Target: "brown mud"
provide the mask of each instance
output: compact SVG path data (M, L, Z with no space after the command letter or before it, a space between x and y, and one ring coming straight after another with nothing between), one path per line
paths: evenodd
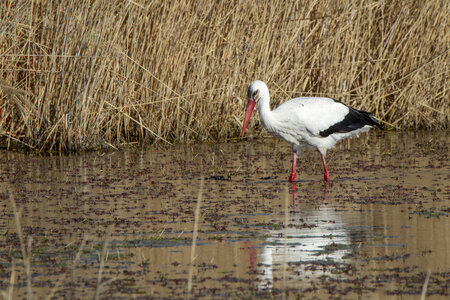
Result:
M450 207L450 175L448 159L448 133L374 132L342 143L327 155L331 183L324 185L320 155L312 150L299 155L297 181L293 184L288 182L291 154L288 145L273 139L264 139L224 144L181 145L169 148L131 149L120 152L46 157L1 151L0 182L0 288L6 298L45 298L50 295L59 298L216 298L419 299L425 285L426 299L444 299L449 297L450 273ZM195 247L192 239L196 224ZM200 213L195 219L197 205Z

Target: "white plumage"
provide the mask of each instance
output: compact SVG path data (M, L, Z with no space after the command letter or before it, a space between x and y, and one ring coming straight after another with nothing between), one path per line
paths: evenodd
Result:
M261 123L269 133L282 139L291 144L293 153L292 173L289 179L292 182L296 176L296 165L297 155L304 148L317 148L321 155L325 171L324 178L328 183L329 176L325 160L325 156L328 149L333 148L338 141L344 138L350 137L369 130L374 126L383 128L373 117L370 113L349 107L342 103L330 98L318 97L305 97L295 98L282 104L271 112L269 102L270 98L268 88L264 82L258 80L251 83L248 89L248 100L242 134L243 136L256 103L259 112Z

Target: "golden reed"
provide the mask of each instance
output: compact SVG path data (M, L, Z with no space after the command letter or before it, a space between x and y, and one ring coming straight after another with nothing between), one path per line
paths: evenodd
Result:
M391 128L449 128L449 28L450 2L445 0L417 1L293 1L289 3L278 0L259 5L252 1L150 1L139 0L20 1L1 1L0 11L0 146L20 146L41 151L94 149L105 146L115 148L125 143L159 141L168 143L210 140L225 140L239 136L243 114L246 89L250 80L261 79L269 84L274 105L294 96L323 95L333 97L357 108L371 111Z

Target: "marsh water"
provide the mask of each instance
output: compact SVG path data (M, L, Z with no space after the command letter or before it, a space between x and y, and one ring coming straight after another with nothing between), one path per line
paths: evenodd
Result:
M271 138L220 144L139 147L116 152L50 156L1 151L0 184L1 207L0 232L0 283L3 296L15 298L45 298L49 296L69 299L92 298L264 298L325 299L329 298L386 299L418 299L425 288L427 299L449 299L450 255L449 213L450 173L448 160L449 136L447 132L372 132L359 138L342 142L327 154L330 182L325 185L320 157L316 151L303 152L299 157L296 183L289 183L291 153L289 145Z

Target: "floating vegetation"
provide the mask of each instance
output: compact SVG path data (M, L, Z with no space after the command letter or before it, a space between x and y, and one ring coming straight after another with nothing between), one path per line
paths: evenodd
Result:
M435 208L437 207L425 208L422 206L417 206L415 210L409 214L423 216L427 218L438 218L442 216L444 216L448 217L450 212L450 211L449 207Z

